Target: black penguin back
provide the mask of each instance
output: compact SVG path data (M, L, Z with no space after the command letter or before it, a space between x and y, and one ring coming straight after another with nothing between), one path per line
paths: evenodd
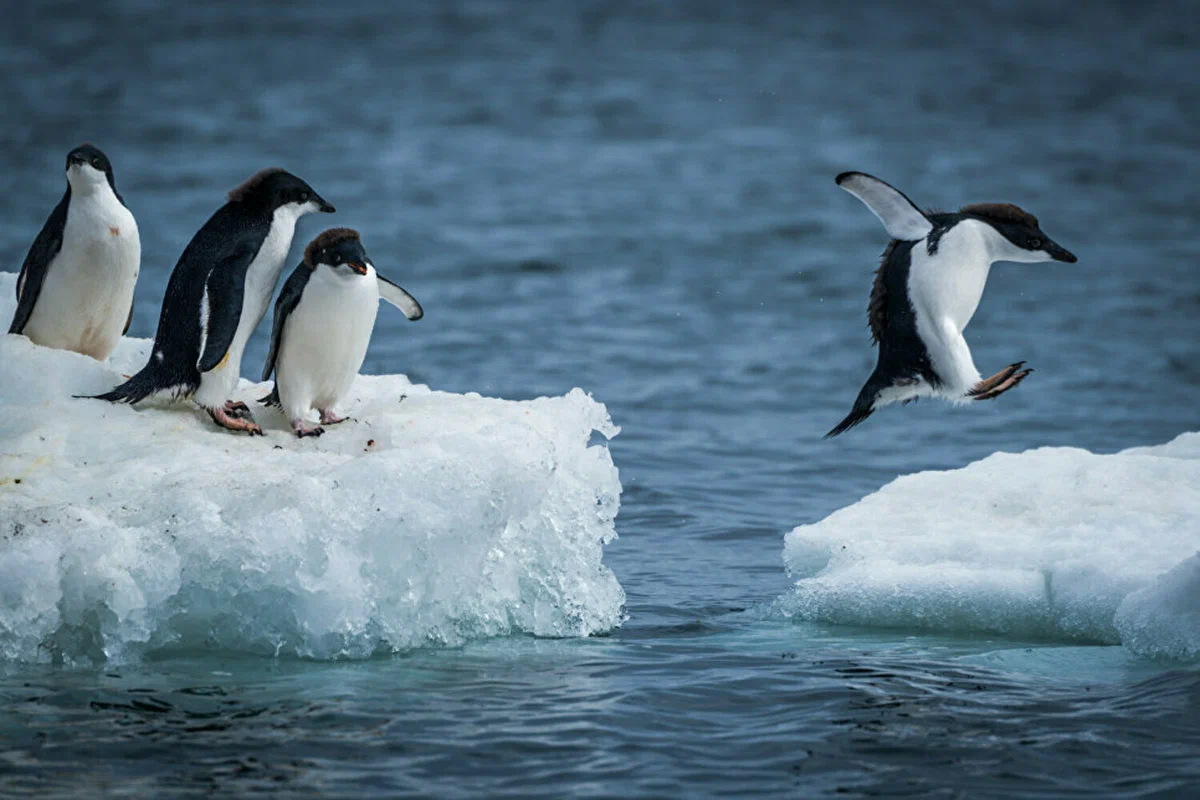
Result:
M207 309L202 308L206 289L213 271L248 251L256 255L270 230L273 212L265 208L240 202L229 202L216 211L188 244L171 274L163 300L152 352L146 366L128 381L98 398L116 402L135 403L156 392L170 389L180 396L188 395L199 387L201 374L198 365L205 336L206 312L210 315L217 304L232 302L241 303L241 298L222 297L220 291L210 291ZM213 286L225 286L229 282L221 282Z
M893 386L901 386L923 381L934 387L940 386L942 382L933 369L928 350L917 331L916 314L908 290L913 248L925 242L892 241L884 252L872 291L869 307L869 322L873 337L879 348L876 366L859 393L852 410L825 438L837 436L862 422L873 412L876 399L881 392Z

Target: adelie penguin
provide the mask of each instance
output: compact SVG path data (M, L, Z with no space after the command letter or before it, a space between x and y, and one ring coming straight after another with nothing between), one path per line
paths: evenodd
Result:
M169 392L177 398L190 397L224 428L262 435L245 404L230 400L240 375L241 359L246 342L265 314L291 245L297 220L308 213L336 210L304 181L280 168L263 169L229 194L228 200L194 236L177 263L167 285L151 355L145 367L126 382L96 399L133 403L159 392Z
M134 290L139 271L141 250L137 223L116 188L112 166L105 154L91 144L84 144L68 153L66 164L67 189L28 251L16 285L18 305L8 332L28 336L35 344L78 352L103 361L109 356L128 327L132 317Z
M879 218L892 239L883 254L870 297L868 315L872 338L879 348L877 365L861 390L850 413L825 436L834 437L861 423L874 411L889 404L932 395L953 401L993 399L1019 384L1032 370L1022 368L1024 361L1012 364L989 378L981 378L962 333L978 307L992 263L1003 261L1034 263L1049 261L1076 262L1076 257L1047 237L1034 216L1010 203L987 203L964 206L956 213L921 212L904 194L881 180L860 172L844 172L836 178L837 185L859 199Z
M324 231L306 247L303 260L286 282L275 306L271 345L261 380L266 381L274 371L277 380L273 392L260 402L282 409L298 437L322 435L324 428L307 424L305 417L313 410L319 412L321 426L345 421L335 413L335 406L345 397L364 360L381 298L398 307L410 321L423 317L422 307L408 292L377 273L356 231L344 227Z

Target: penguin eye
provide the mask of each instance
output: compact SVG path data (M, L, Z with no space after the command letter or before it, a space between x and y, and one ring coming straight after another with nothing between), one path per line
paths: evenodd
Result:
M102 163L100 157L94 157L91 162L92 166L98 169L102 169Z
M309 195L307 191L302 191L299 196L299 201L303 203L308 201Z
M334 254L332 257L332 264L340 264L342 260L341 254Z
M1037 249L1041 248L1044 243L1041 238L1034 237L1029 241L1029 245L1030 249Z

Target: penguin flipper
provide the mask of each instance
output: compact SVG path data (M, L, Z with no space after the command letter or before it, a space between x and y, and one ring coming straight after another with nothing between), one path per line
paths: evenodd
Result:
M837 185L860 200L880 219L889 235L894 239L902 241L917 241L926 237L934 227L923 212L904 194L882 180L861 172L844 172L836 177Z
M298 305L301 299L312 270L306 263L302 262L293 272L285 283L276 302L273 319L270 349L264 367L261 380L266 381L274 370L280 349L284 326L288 318ZM278 400L277 388L272 396Z
M204 286L209 312L205 329L204 349L197 364L200 373L208 372L219 366L224 359L237 331L241 316L246 272L256 253L254 248L243 245L219 263L210 273Z
M16 286L18 305L8 333L18 334L22 333L32 313L51 263L61 250L70 196L69 186L66 194L54 209L31 246L22 266Z
M423 309L417 300L403 288L385 278L377 273L377 278L379 286L380 297L398 308L411 322L423 318Z

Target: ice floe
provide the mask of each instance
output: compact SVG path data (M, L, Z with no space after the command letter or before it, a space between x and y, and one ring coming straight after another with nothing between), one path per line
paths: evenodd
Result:
M618 433L604 406L577 388L564 396L518 402L433 391L399 376L360 376L344 409L355 420L330 427L320 439L297 440L278 413L256 411L268 435L256 439L223 431L193 406L154 401L137 408L71 398L106 390L145 362L150 341L125 338L107 365L77 354L37 347L23 337L3 335L0 349L0 660L76 662L136 658L150 651L206 649L322 658L359 657L428 645L452 645L481 637L515 634L573 638L608 631L622 622L625 593L602 559L603 546L614 538L621 486L607 447L592 441L593 431L610 437ZM0 319L12 316L14 275L0 273ZM252 405L270 386L242 380L236 397Z

